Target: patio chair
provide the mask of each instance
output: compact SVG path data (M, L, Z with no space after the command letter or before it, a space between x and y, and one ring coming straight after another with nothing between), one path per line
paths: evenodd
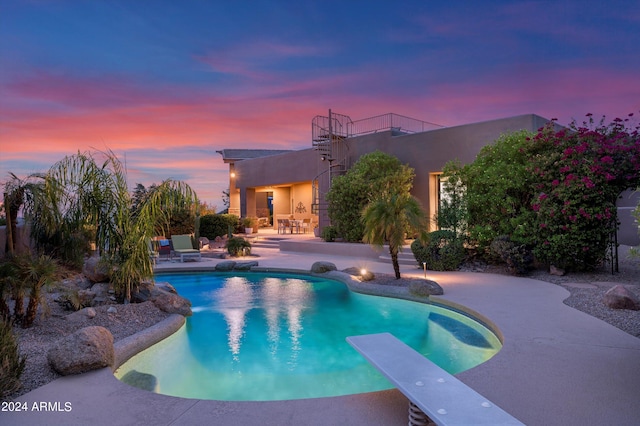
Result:
M301 227L304 233L306 233L310 231L311 229L311 218L306 218L302 219Z
M201 260L201 254L199 249L194 249L190 235L172 235L171 239L173 246L173 250L175 254L180 256L180 261L184 262L185 257L197 257L198 260Z
M160 255L158 249L158 241L150 240L148 240L149 255L152 262L155 265Z

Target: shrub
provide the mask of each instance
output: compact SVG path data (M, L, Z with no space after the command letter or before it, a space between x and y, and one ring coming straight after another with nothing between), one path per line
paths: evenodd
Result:
M0 399L14 392L20 388L20 378L25 366L26 359L20 356L18 349L18 345L14 336L11 324L4 321L0 321Z
M337 231L336 227L330 225L328 226L327 226L322 229L321 238L326 242L333 242L337 236Z
M204 215L200 218L200 235L214 241L216 237L222 237L227 235L229 226L233 229L236 228L238 221L238 217L234 215L224 214L210 214Z
M362 210L369 204L382 188L391 189L398 193L408 193L411 189L414 176L414 170L408 166L403 164L395 157L380 151L376 151L362 156L345 175L337 176L332 180L331 187L327 195L328 207L328 214L332 225L336 227L337 235L349 242L361 242L364 235L364 225L361 215Z
M411 245L411 249L417 262L421 268L426 261L427 269L439 271L448 271L455 270L461 265L465 258L465 252L462 239L456 237L454 232L447 230L442 230L429 233L425 245L419 240L415 240Z
M535 246L534 251L537 258L546 263L568 270L578 271L591 270L599 266L604 262L610 242L610 236L617 228L616 200L623 190L637 187L640 182L640 136L638 129L628 130L622 119L615 119L611 124L603 125L604 117L597 126L588 114L590 120L578 128L573 122L570 130L566 129L555 131L549 126L541 130L530 142L535 149L540 149L545 155L532 156L528 170L536 179L535 194L529 207L535 217L525 226Z
M251 253L251 244L243 238L239 237L231 237L227 242L226 246L228 253L232 256L237 257L242 255Z
M499 236L494 239L490 245L490 251L492 255L496 256L506 263L511 273L517 275L523 275L527 273L532 266L533 262L533 255L530 249L524 244L519 244L510 240L509 236Z

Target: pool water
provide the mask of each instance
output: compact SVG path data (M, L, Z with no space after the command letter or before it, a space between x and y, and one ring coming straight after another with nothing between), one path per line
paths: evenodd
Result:
M477 322L462 314L436 306L397 299L364 295L352 292L341 282L314 277L283 274L263 273L213 273L182 273L157 275L156 280L170 282L180 294L192 301L193 316L188 318L185 326L168 338L135 356L118 369L116 376L124 382L162 394L191 398L235 401L244 400L264 401L334 396L390 389L392 385L344 340L347 336L374 333L389 332L452 374L466 370L491 358L502 346L494 334Z

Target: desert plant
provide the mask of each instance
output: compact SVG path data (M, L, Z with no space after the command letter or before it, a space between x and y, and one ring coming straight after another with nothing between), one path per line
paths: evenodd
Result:
M251 250L251 244L243 238L239 237L233 237L228 240L226 246L228 253L232 256L236 257L247 254L250 254Z
M491 243L490 250L491 254L499 258L505 263L506 263L511 273L517 275L523 275L527 273L532 266L533 262L533 252L524 244L519 244L510 240L509 236L504 235L496 237Z
M323 228L321 234L321 238L326 242L334 242L337 236L337 228L331 225L328 225Z
M42 293L42 288L52 284L58 277L58 266L56 261L49 256L43 255L26 258L19 267L21 279L25 281L30 290L29 299L25 317L22 326L25 328L31 327L35 319L39 305L43 305L46 309L46 301L43 300Z
M172 213L195 209L198 204L196 194L183 182L167 180L154 187L139 199L134 212L132 196L129 194L125 170L122 164L112 152L100 153L106 158L100 165L91 153L81 153L66 157L51 167L45 177L39 197L24 198L25 215L31 224L33 235L39 249L43 247L42 241L47 242L51 248L57 242L62 248L77 244L75 236L81 235L82 230L89 230L102 258L112 266L111 280L119 297L129 301L132 288L153 275L152 263L149 254L148 241L161 229L168 229Z
M365 232L363 240L367 243L380 246L387 242L393 266L396 279L401 278L398 256L404 242L407 229L420 233L426 229L426 220L424 212L416 198L407 193L397 193L393 189L383 190L362 212Z
M428 233L424 241L416 240L411 244L411 249L420 268L426 262L427 269L441 271L447 271L456 270L462 263L466 256L463 241L455 235L454 231L446 230L441 230Z
M0 399L9 395L19 389L21 385L20 378L25 367L26 359L19 354L18 345L14 336L12 327L10 322L0 321Z

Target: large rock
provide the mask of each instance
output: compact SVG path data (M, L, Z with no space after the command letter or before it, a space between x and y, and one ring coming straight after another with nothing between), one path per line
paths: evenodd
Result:
M107 281L109 277L108 274L108 269L102 265L100 265L100 257L94 256L87 259L84 263L82 273L93 283Z
M243 271L249 271L252 267L256 266L260 266L259 265L258 261L244 261L240 262L236 262L235 267L234 265L234 270Z
M223 261L216 264L215 269L217 271L229 271L233 270L237 262L233 261Z
M610 308L615 309L619 309L640 310L640 301L637 296L621 285L616 285L606 292L603 298L604 303Z
M311 272L316 273L325 273L331 271L336 271L337 269L336 265L330 262L324 261L318 261L313 263L311 268Z
M47 357L50 364L55 371L62 375L66 375L77 374L113 365L114 361L114 352L113 337L110 331L103 327L97 326L90 326L79 330L74 333L59 340L55 343L49 351Z
M160 292L151 299L155 306L161 310L171 314L179 314L185 316L192 316L191 302L187 299L175 294L159 290L158 291Z
M412 281L409 285L408 289L410 293L416 296L422 297L426 297L432 295L443 295L444 293L443 289L437 282L429 280L423 281Z

